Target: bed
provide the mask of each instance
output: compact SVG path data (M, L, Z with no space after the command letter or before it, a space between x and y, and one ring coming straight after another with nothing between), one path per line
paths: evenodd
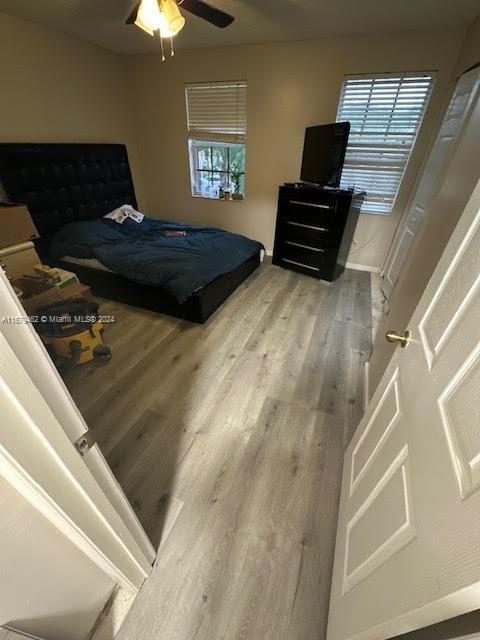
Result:
M97 261L66 256L60 257L51 255L52 239L67 224L88 221L97 221L113 210L126 204L138 208L125 145L114 144L2 143L0 147L0 179L7 196L13 201L26 203L41 237L36 242L37 252L45 263L75 272L81 281L89 286L95 295L174 316L198 323L204 323L241 283L259 266L261 245L257 244L255 251L234 268L206 283L181 300L163 287L136 282L107 268Z

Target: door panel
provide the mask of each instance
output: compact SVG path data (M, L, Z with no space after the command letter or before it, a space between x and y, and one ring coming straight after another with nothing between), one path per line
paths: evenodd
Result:
M397 280L406 255L415 235L415 230L411 228L407 223L402 231L402 233L394 252L391 260L385 272L382 287L384 294L387 285L390 291Z
M458 81L441 127L406 215L393 242L383 270L384 274L382 285L382 290L388 300L415 237L427 217L432 211L436 195L441 185L456 146L465 128L473 106L478 99L480 84L480 69L476 68L462 75Z
M1 323L0 328L0 336L4 337L15 353L19 361L46 402L72 444L86 432L88 428L84 420L46 351L39 337L30 324L20 323ZM88 470L110 502L142 550L149 562L154 562L155 552L133 510L98 447L94 445L82 459ZM4 273L0 268L0 308L4 317L19 318L26 315L12 289Z
M395 555L404 546L416 536L412 504L411 480L408 457L408 448L406 445L393 461L359 509L348 523L345 548L343 595Z
M466 237L463 245L440 285L425 316L421 322L419 328L427 359L431 369L442 351L451 340L457 337L456 350L460 349L465 356L472 338L480 338L480 303L478 292L480 285L480 255L477 250L480 240L480 229L472 229L473 237ZM459 329L464 340L458 343Z
M477 412L480 405L480 349L477 348L468 358L440 396L438 401L451 459L457 478L459 488L462 498L466 498L480 487L480 430L479 419L471 421L471 416Z
M0 450L0 471L12 485L105 571L121 584L138 590L151 569L151 560L130 530L129 523L124 521L73 445L71 438L82 423L75 423L67 410L69 397L65 393L51 362L31 326L22 322L3 322L0 328L0 391L2 411L2 434ZM0 307L2 316L15 319L24 315L4 273L0 271ZM59 398L53 397L52 392L56 388ZM126 499L117 486L117 495ZM63 401L64 414L58 414ZM71 412L75 413L76 409L71 404Z
M352 459L350 467L350 497L352 496L357 486L379 453L388 436L398 422L401 416L400 403L400 394L398 380L398 370L395 370L371 417L367 422L363 432L352 452Z
M370 403L345 456L328 632L328 640L369 639L387 638L477 609L480 601L480 555L478 551L480 524L480 258L480 181L410 321L411 341L406 349L397 349Z

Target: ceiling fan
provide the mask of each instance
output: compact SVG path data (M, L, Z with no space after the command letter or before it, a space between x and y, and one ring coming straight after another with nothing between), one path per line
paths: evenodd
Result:
M134 24L152 36L158 34L162 42L162 61L164 60L163 51L163 38L171 38L181 30L185 23L185 19L180 11L179 7L195 15L220 28L224 28L233 23L234 17L227 13L213 7L202 0L139 0L127 19L125 24ZM173 46L170 53L173 55Z

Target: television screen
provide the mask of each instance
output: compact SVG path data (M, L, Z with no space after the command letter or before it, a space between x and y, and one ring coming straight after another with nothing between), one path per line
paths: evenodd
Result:
M302 181L335 188L339 186L349 136L350 122L342 122L326 125L309 127L306 129L301 172Z

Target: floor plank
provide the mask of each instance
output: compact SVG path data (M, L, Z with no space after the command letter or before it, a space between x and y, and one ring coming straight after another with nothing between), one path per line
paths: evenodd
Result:
M108 365L87 364L68 373L66 382L153 543L160 548L154 570L133 606L117 638L121 640L319 640L325 636L343 452L361 415L363 365L368 356L371 339L371 289L369 273L348 271L332 285L266 264L244 283L206 325L199 326L103 300L102 312L117 315L119 320L104 333L114 355Z

